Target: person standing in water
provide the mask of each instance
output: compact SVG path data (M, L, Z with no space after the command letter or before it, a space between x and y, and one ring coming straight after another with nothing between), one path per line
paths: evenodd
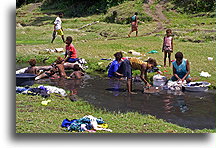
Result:
M60 35L62 39L63 43L64 41L65 43L63 30L61 25L62 23L61 18L63 17L63 13L59 13L59 16L55 19L54 24L54 29L52 37L53 35L53 37L51 42L52 44L55 39L57 35Z
M128 35L128 37L130 37L132 32L136 31L136 38L138 35L138 16L137 18L138 13L136 11L135 13L131 18L131 30Z

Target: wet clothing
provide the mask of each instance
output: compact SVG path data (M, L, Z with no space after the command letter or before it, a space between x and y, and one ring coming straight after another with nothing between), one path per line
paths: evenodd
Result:
M111 64L108 71L108 77L117 77L115 73L116 71L117 73L118 68L119 70L120 64L117 60L114 60Z
M181 64L179 65L178 66L176 61L172 62L173 66L176 70L176 74L180 77L178 78L183 78L186 74L188 72L187 69L187 59L183 59ZM171 80L176 81L177 81L177 79L174 75L171 79ZM187 79L191 77L189 74L186 78Z

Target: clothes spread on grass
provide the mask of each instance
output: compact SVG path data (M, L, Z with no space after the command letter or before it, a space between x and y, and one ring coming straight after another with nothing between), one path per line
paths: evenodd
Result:
M63 127L67 128L68 131L72 131L83 132L83 131L94 132L98 130L100 130L112 132L112 130L107 128L108 126L109 125L105 123L102 118L98 118L91 116L93 115L88 115L86 116L85 116L79 119L75 119L71 120L65 119L62 121L61 127Z
M45 98L49 97L51 93L55 93L59 94L63 96L67 96L66 91L64 89L53 86L45 86L41 85L37 87L32 88L34 87L16 87L16 93L18 93L31 95L35 96L33 95L39 95Z

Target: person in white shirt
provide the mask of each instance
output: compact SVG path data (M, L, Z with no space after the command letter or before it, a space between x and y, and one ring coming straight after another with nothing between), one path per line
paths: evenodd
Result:
M56 35L61 35L63 42L65 42L64 37L64 35L63 30L61 25L62 23L61 18L63 17L63 13L59 13L59 16L55 19L54 24L54 29L52 37L53 36L51 43L53 43L54 39L55 41Z

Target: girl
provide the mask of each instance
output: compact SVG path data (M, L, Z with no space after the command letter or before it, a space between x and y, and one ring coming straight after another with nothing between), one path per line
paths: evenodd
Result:
M136 38L138 35L138 18L137 17L138 13L136 11L135 13L131 18L131 31L129 32L128 37L130 37L132 32L135 31L136 31Z
M171 35L172 35L172 31L171 29L167 29L166 31L166 35L163 40L163 43L162 52L164 52L164 67L166 67L166 60L168 54L169 64L169 68L171 65L171 54L173 51L173 39Z

